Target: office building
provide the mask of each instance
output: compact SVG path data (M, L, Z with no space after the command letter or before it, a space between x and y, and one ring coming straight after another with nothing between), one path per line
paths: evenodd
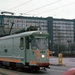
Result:
M49 33L50 34L49 38L49 42L52 44L57 43L65 43L63 44L73 43L75 39L74 36L75 38L75 20L65 19L61 19L50 17L45 18L41 17L33 17L19 16L5 15L0 15L0 35L9 34L11 34L23 28L27 29L28 27L33 26L38 26L39 27L41 31L45 31Z

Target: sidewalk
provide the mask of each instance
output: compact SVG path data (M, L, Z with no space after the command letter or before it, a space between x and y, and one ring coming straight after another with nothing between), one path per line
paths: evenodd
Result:
M62 58L62 65L65 66L71 66L75 67L75 58ZM50 56L50 60L49 58L50 62L50 64L53 65L58 65L58 57L56 57Z

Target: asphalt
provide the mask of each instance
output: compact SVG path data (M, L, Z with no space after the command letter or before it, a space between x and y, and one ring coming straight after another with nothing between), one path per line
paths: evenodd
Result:
M71 66L75 67L75 58L68 58L70 57L62 58L64 57L60 58L52 56L51 55L49 61L50 59L50 65L59 66L69 66L73 67ZM60 62L59 63L59 61L60 61Z

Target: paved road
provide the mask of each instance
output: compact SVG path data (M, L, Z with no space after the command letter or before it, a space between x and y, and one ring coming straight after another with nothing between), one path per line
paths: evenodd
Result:
M58 64L58 58L56 57L52 57L51 55L50 59L50 63L54 65L51 65L50 68L52 69L47 69L47 71L40 71L37 73L30 73L17 71L6 69L4 69L0 68L0 75L60 75L68 69L74 67L75 67L75 58L63 58L63 64L67 65L65 66L54 66Z
M62 64L64 64L66 66L71 66L75 67L75 58L62 58ZM58 57L52 57L51 55L50 59L50 63L56 65L58 64Z
M70 67L60 66L56 67L58 66L51 66L51 69L47 69L47 71L42 70L37 72L37 73L24 72L11 70L7 69L4 69L0 68L0 75L61 75L65 70L69 68Z

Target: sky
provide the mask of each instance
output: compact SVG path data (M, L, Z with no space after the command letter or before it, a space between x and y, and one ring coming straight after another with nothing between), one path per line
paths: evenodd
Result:
M17 15L30 16L41 17L51 17L56 18L71 19L75 19L75 0L0 0L0 12L4 11L16 13L14 14Z

